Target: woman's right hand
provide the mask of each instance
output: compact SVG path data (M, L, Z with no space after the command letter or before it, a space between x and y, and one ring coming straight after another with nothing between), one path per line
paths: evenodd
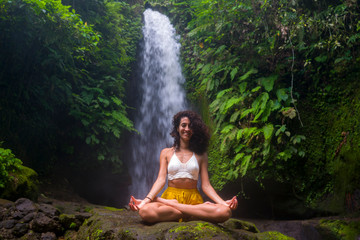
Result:
M236 196L235 195L232 199L225 201L228 206L231 210L233 210L237 209L238 205L238 201Z
M132 196L131 196L129 204L130 209L134 211L139 211L139 209L140 209L147 203L146 200L147 199L142 200L138 199L136 199Z

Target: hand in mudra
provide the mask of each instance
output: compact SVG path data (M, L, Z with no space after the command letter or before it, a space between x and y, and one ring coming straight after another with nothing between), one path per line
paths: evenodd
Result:
M235 210L238 206L238 201L236 196L235 195L232 199L225 201L227 205L231 210Z
M146 204L143 200L137 199L136 199L132 196L131 196L129 204L128 204L131 210L135 211L139 211L139 209L140 209Z

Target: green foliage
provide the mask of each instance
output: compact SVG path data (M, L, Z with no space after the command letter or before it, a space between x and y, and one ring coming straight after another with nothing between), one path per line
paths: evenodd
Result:
M59 0L18 0L14 1L0 1L0 28L3 33L0 38L0 86L1 136L24 157L32 160L35 167L45 171L65 155L68 161L84 162L83 168L93 160L105 160L121 166L120 156L117 144L125 131L134 131L133 125L127 116L127 106L123 103L125 82L130 77L131 65L135 59L137 41L140 37L140 21L139 8L123 2L109 1L105 3L97 1L77 1L73 7L63 5ZM76 14L75 9L80 11L82 15Z
M319 225L317 228L318 230L324 238L329 239L341 239L348 240L355 239L359 236L360 232L360 225L359 221L355 221L335 220L321 220Z
M6 199L14 201L22 197L28 198L33 200L37 200L38 196L38 174L32 169L22 165L20 165L10 173L11 177L6 184L4 189L0 193L0 197Z
M218 147L221 153L229 157L228 170L222 173L228 181L234 180L246 175L249 170L260 177L266 177L269 171L273 172L273 166L279 166L285 162L294 155L304 155L303 151L298 150L295 145L306 138L301 135L291 134L287 127L287 122L291 121L297 113L292 106L291 91L281 71L272 66L264 66L262 62L269 61L277 62L273 55L274 51L275 41L268 43L266 39L269 34L263 20L270 19L269 12L259 7L254 7L251 1L240 2L186 1L181 5L189 4L194 16L187 26L188 30L184 41L185 47L184 56L185 60L185 68L189 79L188 88L192 93L192 99L198 99L205 95L210 99L210 111L216 124L215 131L220 140ZM286 59L279 59L279 68L290 67ZM239 56L248 56L243 59ZM215 165L220 164L217 160Z
M171 6L175 22L182 35L184 69L187 80L188 97L195 102L209 102L210 117L214 124L214 139L209 153L210 169L215 186L220 188L230 181L236 181L245 176L259 180L269 178L293 184L295 197L305 199L310 205L333 193L337 180L339 165L336 152L340 137L329 137L348 130L354 148L360 132L354 96L359 86L355 82L360 71L359 66L360 23L359 7L357 1L239 1L163 1ZM186 13L186 17L182 18L176 15L177 10ZM352 183L352 190L359 188L358 184ZM347 116L340 119L339 115Z
M37 173L33 169L26 167L22 165L22 161L15 156L10 149L5 148L1 147L4 143L0 141L0 198L4 198L10 200L16 200L21 197L26 197L32 199L37 199L38 190L37 185Z
M338 79L339 83L332 91L322 91L317 93L313 93L304 104L304 108L308 110L305 114L305 123L308 127L303 132L310 137L303 144L307 151L308 160L303 165L304 172L302 181L304 189L311 189L306 201L313 205L316 204L317 200L325 200L320 207L336 212L344 212L348 207L348 210L356 210L351 205L356 203L347 203L348 206L344 205L347 196L352 196L359 187L359 181L358 172L360 167L359 162L360 157L358 149L360 149L360 126L358 117L360 113L359 95L360 85L356 82L344 84L344 79Z
M12 173L16 171L22 165L22 161L19 159L15 157L15 156L10 149L7 149L0 147L0 185L0 189L4 189L5 185L12 179L12 176L8 173ZM0 146L2 145L2 142L0 142Z

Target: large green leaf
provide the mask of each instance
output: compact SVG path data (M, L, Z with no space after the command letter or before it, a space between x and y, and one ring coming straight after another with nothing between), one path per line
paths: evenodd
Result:
M263 131L265 139L266 140L270 139L272 135L274 130L274 126L272 124L268 124L263 127Z
M279 75L270 75L272 76L260 78L259 80L260 82L264 87L267 92L269 92L273 89L274 83L277 80L278 76Z

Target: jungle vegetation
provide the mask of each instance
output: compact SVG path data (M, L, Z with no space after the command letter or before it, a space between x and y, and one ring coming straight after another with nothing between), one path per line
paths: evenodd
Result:
M210 167L212 171L212 181L220 189L230 182L237 182L241 192L242 179L254 179L261 185L269 179L291 185L293 195L311 207L322 208L327 211L340 212L358 210L360 178L358 173L360 165L359 79L360 69L360 27L359 2L354 0L313 1L309 0L287 1L223 1L204 0L200 1L153 1L155 5L166 6L182 37L184 70L186 75L189 98L198 103L205 116L209 118L214 130L213 142L210 154Z
M114 1L100 1L18 0L11 1L1 0L0 5L0 115L0 138L4 146L13 149L17 156L40 173L46 174L56 165L65 164L84 169L90 166L112 165L115 171L121 171L121 150L118 145L124 131L134 131L133 124L127 116L127 106L124 102L125 94L125 84L131 73L131 68L135 60L137 44L141 36L141 18L142 8L139 4Z
M239 183L237 191L246 195L241 185L244 179L252 179L265 188L267 179L290 185L294 196L310 207L336 212L359 210L360 186L359 170L360 166L360 81L360 29L359 2L355 0L296 0L292 1L252 0L152 0L147 2L169 16L181 36L183 69L187 80L186 85L189 100L194 103L212 128L212 144L209 152L211 180L219 191L231 183ZM127 113L125 85L130 81L138 43L141 37L141 15L144 8L144 1L52 0L0 0L0 47L0 140L4 149L11 148L16 155L36 170L45 173L54 165L67 163L82 168L92 165L113 164L118 171L122 170L121 149L119 145L125 132L135 132ZM0 176L6 176L5 169L1 168Z

